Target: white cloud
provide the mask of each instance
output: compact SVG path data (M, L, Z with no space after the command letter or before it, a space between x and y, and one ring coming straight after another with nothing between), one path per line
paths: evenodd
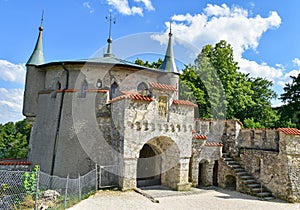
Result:
M290 76L294 76L294 77L298 76L298 75L300 72L300 70L293 70L289 72L284 75L283 79L290 79Z
M8 61L4 60L0 60L0 80L2 80L10 82L15 82L20 84L24 84L25 80L25 75L26 73L24 64L14 64Z
M277 68L269 66L265 63L258 64L257 62L241 58L238 62L239 62L239 66L241 67L241 72L246 73L250 73L252 77L259 77L266 78L273 81L278 78L280 78L283 76L283 72L284 70L282 66L278 66Z
M287 86L285 85L292 82L292 80L290 76L294 76L295 77L299 75L300 74L300 70L294 70L290 71L284 74L284 76L276 83L280 86L283 87Z
M293 63L299 67L300 67L300 59L299 58L295 58L293 61Z
M134 0L134 2L139 3L143 3L143 6L141 7L136 6L138 5L132 6L130 6L128 0L106 0L109 5L110 5L122 14L127 15L138 15L143 16L143 10L144 8L149 11L151 11L155 10L151 2L151 0Z
M151 0L133 0L136 2L142 2L145 6L146 9L150 11L151 11L155 10L152 4Z
M5 123L9 121L17 121L22 119L25 117L22 115L23 97L23 89L14 89L4 88L0 86L0 123ZM25 81L25 75L26 73L24 64L14 64L8 61L4 60L0 60L0 81L3 80L14 86L17 84L19 85L23 85Z
M247 60L242 56L245 51L250 49L254 50L258 47L260 39L263 33L270 29L275 29L279 27L281 23L281 19L277 12L273 11L266 17L262 17L259 15L249 15L250 11L237 6L228 7L225 3L220 6L216 5L208 4L203 13L196 14L192 15L188 13L186 14L177 14L172 17L173 22L172 27L172 31L175 37L189 42L200 48L208 44L213 45L221 40L225 40L232 45L234 53L234 59L238 62L242 72L248 73L252 76L258 76L273 80L283 76L283 68L279 66L272 67L267 65L266 63L258 63L254 61ZM155 39L161 42L166 42L166 39L162 37L156 36ZM166 33L169 33L169 22L166 23L167 28Z
M22 115L23 97L23 90L21 89L12 89L0 88L0 123L5 123L11 121L17 121L22 119L25 117Z
M94 8L92 8L92 5L91 7L90 2L83 2L83 7L87 8L91 14L92 13L94 12Z

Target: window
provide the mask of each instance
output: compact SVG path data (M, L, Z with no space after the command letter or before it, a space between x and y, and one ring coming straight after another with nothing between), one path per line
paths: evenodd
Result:
M117 95L118 84L115 82L111 85L110 98L110 99L115 98Z
M148 88L147 84L143 82L142 82L140 83L139 83L137 87L137 91L141 91L149 89Z
M61 84L58 80L54 86L54 90L51 95L52 98L56 98L57 94L57 91L61 89Z
M102 87L102 80L100 79L98 79L96 85L96 86L98 89Z
M159 96L158 99L158 112L159 116L164 117L166 117L167 113L167 96Z
M137 87L137 91L142 95L145 96L152 97L152 93L149 89L147 84L145 82L141 82Z
M84 80L81 85L79 96L81 98L85 98L86 96L86 91L88 88L88 84L86 80Z

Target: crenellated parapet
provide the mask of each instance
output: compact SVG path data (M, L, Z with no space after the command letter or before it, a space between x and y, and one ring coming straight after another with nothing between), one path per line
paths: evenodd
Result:
M193 125L192 124L174 123L170 123L166 122L164 123L154 122L145 120L143 121L128 121L126 122L127 128L132 130L144 132L155 132L155 131L167 133L181 133L191 132L193 127Z

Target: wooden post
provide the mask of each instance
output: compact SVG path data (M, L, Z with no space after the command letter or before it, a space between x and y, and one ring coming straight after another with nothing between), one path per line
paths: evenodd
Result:
M99 188L101 188L101 171L102 167L100 165L99 170Z
M37 210L38 194L39 188L39 179L40 169L38 166L38 171L37 172L33 172L33 173L37 173L36 176L37 176L36 179L36 188L35 197L35 201L34 210Z
M65 193L64 202L64 209L66 209L67 196L68 190L68 189L69 175L68 173L66 183Z
M81 187L80 178L80 174L78 174L78 198L80 202L81 200Z
M95 189L97 192L98 188L98 167L96 162L95 167Z

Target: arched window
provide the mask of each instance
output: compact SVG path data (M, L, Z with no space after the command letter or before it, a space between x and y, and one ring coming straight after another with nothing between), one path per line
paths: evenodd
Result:
M57 94L57 91L61 89L61 84L58 80L54 86L54 90L51 95L52 98L56 98Z
M148 88L147 84L144 82L140 82L142 83L139 83L137 87L137 91L141 91L149 89Z
M86 80L84 80L81 85L79 96L81 98L85 98L86 96L86 91L88 88L88 84Z
M117 95L118 84L115 82L111 85L110 98L110 99L115 98Z
M96 85L96 86L98 89L102 87L102 80L100 79L98 79Z

